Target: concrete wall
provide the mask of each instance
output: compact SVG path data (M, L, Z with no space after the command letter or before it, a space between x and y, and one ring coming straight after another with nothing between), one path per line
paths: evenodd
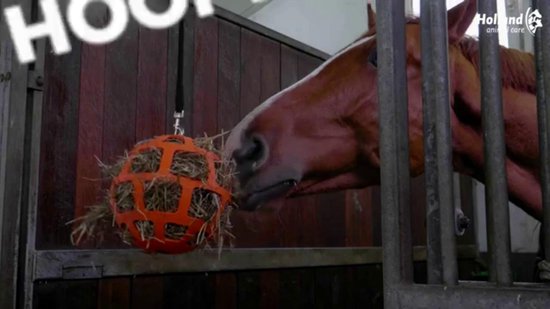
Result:
M259 11L252 15L250 19L328 53L333 54L356 39L367 30L366 0L274 0Z

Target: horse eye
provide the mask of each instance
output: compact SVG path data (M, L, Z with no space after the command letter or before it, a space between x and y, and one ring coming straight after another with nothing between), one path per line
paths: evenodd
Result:
M378 49L374 48L369 55L368 58L369 63L373 65L375 67L377 67L377 50Z

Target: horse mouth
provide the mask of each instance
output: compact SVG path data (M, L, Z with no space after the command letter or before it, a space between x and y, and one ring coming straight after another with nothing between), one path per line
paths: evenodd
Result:
M245 210L255 210L260 205L264 202L283 196L297 186L297 181L292 179L288 179L260 189L254 191L248 194L244 203L245 204L240 206Z

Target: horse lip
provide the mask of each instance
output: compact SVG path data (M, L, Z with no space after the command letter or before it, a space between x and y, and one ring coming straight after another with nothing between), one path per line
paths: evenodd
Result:
M289 192L292 188L296 187L298 182L293 179L288 179L274 184L269 186L264 187L253 191L246 196L245 204L243 208L246 210L253 210L257 208L262 202L278 197L280 197Z

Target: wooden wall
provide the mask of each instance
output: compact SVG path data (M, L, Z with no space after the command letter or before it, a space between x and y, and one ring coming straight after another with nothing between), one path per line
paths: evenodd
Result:
M71 227L65 223L84 213L86 207L100 201L106 182L102 181L97 159L108 163L113 162L138 141L172 131L172 115L176 102L185 102L187 117L185 121L187 134L194 136L205 134L213 135L228 130L257 105L282 89L291 85L320 65L324 60L279 40L274 39L222 17L198 19L190 11L182 27L159 31L149 30L132 23L121 39L108 46L91 46L74 41L72 54L59 57L49 53L46 60L44 109L42 126L37 239L38 249L72 249L69 239ZM254 213L236 212L233 218L236 238L234 245L238 247L369 246L380 244L379 221L379 204L378 189L334 193L273 203L265 209ZM119 248L123 246L110 226L104 226L103 240L89 242L83 247ZM417 198L413 199L419 208L423 205L423 191L413 190ZM105 14L96 17L101 24L106 19ZM424 237L419 229L419 244Z

